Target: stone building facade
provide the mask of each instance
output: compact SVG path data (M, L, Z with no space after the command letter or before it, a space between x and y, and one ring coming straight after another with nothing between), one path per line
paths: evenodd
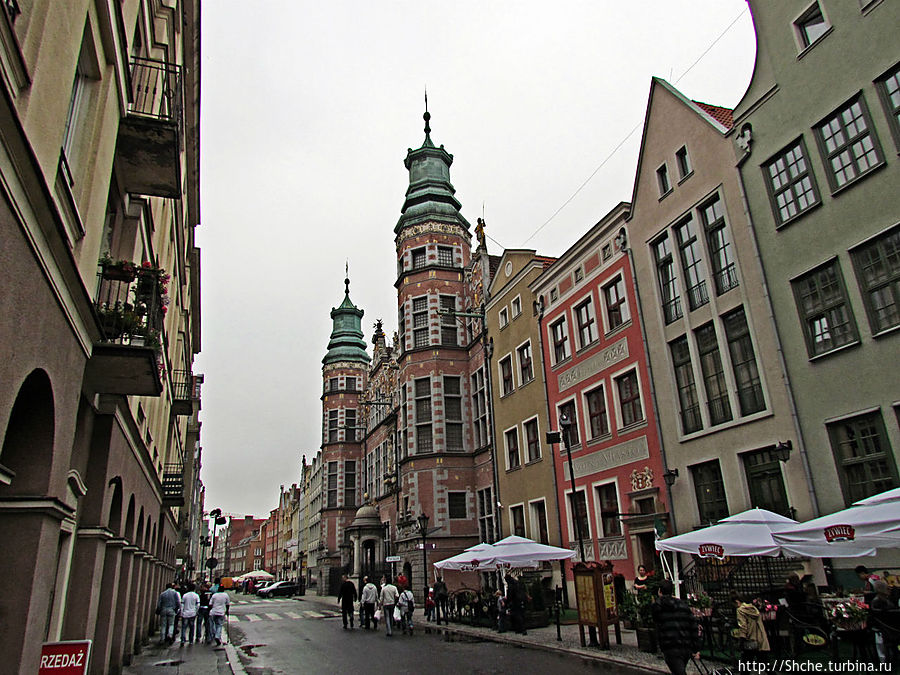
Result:
M199 487L199 389L192 373L193 357L200 349L200 254L193 237L199 221L199 2L152 2L145 0L103 3L75 0L63 3L11 2L0 7L0 193L0 294L3 304L0 321L0 538L5 544L0 555L8 588L0 602L0 614L17 620L4 622L0 643L9 672L36 673L42 642L92 639L91 672L118 672L155 628L154 602L164 583L195 564L201 506L190 491Z

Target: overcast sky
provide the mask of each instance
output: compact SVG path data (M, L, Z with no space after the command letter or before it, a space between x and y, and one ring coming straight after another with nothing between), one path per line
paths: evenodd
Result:
M402 1L214 0L203 4L202 37L201 223L196 236L202 251L202 349L194 368L204 375L201 418L206 508L262 516L277 505L279 486L299 481L301 455L314 456L321 444L321 364L331 332L330 310L343 300L345 262L349 262L351 299L362 309L365 340L370 343L373 321L382 317L389 337L397 328L394 231L408 182L403 157L423 141L424 92L427 85L433 141L455 156L450 175L470 224L484 213L490 253L501 254L504 248L533 248L543 255L560 255L619 201L629 201L651 76L666 78L691 99L732 108L741 99L751 77L755 43L747 0L456 1L449 3Z

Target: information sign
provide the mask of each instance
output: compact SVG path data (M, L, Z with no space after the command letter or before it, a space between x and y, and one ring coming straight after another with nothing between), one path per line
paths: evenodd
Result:
M42 644L38 675L83 675L88 672L88 667L92 642L88 640L81 641L50 642Z

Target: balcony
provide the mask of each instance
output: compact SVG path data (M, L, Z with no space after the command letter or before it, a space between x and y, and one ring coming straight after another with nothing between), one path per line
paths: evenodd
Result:
M159 396L163 390L158 364L164 315L168 299L166 292L167 275L160 268L140 267L121 261L117 263L108 260L101 262L98 274L100 281L94 308L101 334L100 339L94 346L86 371L87 384L97 393L129 395Z
M175 198L181 195L180 132L182 111L181 70L179 65L156 60L135 58L131 64L131 98L126 115L120 122L116 151L116 166L125 191L136 194Z
M165 465L162 480L162 505L165 507L180 507L184 505L184 488L183 467L183 463L171 463Z
M174 370L172 380L172 391L173 411L175 415L188 416L193 415L195 408L194 404L196 403L199 410L200 393L203 375L193 376L191 372L186 370Z

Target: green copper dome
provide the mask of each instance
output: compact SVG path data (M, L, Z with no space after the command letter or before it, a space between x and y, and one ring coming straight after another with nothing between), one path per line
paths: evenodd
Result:
M370 363L370 357L366 351L366 345L361 327L361 320L365 312L356 307L350 299L349 294L349 277L345 281L345 297L340 306L331 310L331 317L333 321L333 328L326 355L323 359L323 364L327 364L342 361L352 361L364 363Z
M454 157L442 147L435 147L430 137L430 113L426 111L424 115L426 136L422 146L415 150L409 149L404 163L409 173L409 185L401 212L401 216L395 228L395 233L399 233L404 227L426 221L433 221L458 224L469 230L469 224L460 213L461 204L455 197L455 188L451 185L449 169Z

